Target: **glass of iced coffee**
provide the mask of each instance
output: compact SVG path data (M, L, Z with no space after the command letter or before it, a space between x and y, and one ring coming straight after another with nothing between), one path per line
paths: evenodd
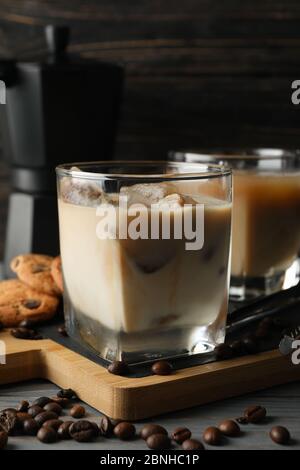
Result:
M100 162L82 164L62 165L57 168L60 241L64 281L64 307L68 333L93 348L100 356L109 361L124 360L128 363L137 363L164 357L170 357L207 352L223 341L227 312L230 240L231 236L231 170L220 165L159 162Z
M286 151L279 149L253 149L222 152L216 151L199 153L191 152L177 152L169 157L175 160L190 162L217 162L230 166L233 171L233 221L231 282L230 291L232 298L242 300L271 293L281 289L287 281L287 273L292 274L290 268L297 258L300 250L300 160L296 151ZM298 275L295 270L295 283Z

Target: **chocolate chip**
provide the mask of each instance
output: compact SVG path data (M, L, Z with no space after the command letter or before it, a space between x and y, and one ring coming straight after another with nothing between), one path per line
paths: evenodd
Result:
M173 369L172 365L167 361L163 360L159 360L161 361L158 361L153 364L151 369L153 374L158 375L169 375L172 373Z
M244 415L250 423L258 423L262 421L263 421L266 416L266 409L263 407L259 405L252 405L254 406L250 406L244 411Z
M36 309L40 307L41 303L39 300L32 299L28 299L24 301L23 302L23 306L28 309L31 310Z
M144 425L140 432L140 435L142 439L146 440L150 435L155 434L163 434L167 435L168 433L166 430L166 429L159 425L150 423L145 425Z
M8 434L4 431L0 431L0 450L4 449L6 447L8 440Z
M232 420L225 420L221 422L218 427L222 434L231 437L235 437L239 435L240 435L240 428L236 422Z
M53 428L49 427L41 427L38 432L37 435L37 437L41 442L46 443L53 443L57 441L58 437L57 433Z
M113 361L108 367L108 372L115 375L123 376L127 375L129 371L128 368L127 364L123 361Z
M44 410L47 411L53 412L57 414L59 416L62 412L62 408L59 404L54 402L50 402L44 406Z
M23 422L23 429L25 434L28 435L35 436L37 433L39 429L39 426L35 419L31 418L32 419L28 419Z
M46 421L45 421L42 426L45 427L50 427L56 431L57 431L60 426L63 422L62 420L58 419L51 419Z
M122 440L129 440L133 438L134 438L136 431L135 427L133 424L123 421L125 422L121 422L115 426L114 431L114 435L117 437Z
M38 406L42 408L49 403L53 401L48 397L40 397L33 401L32 406Z
M182 445L182 448L185 450L205 450L204 446L203 445L200 441L193 439L189 439L185 441L184 441Z
M76 399L78 398L76 392L73 390L69 388L70 389L62 389L57 393L57 397L62 398L66 398L70 400L71 399Z
M60 335L64 337L68 337L68 334L66 330L65 326L59 326L57 330Z
M109 417L103 416L100 422L100 432L102 436L106 437L110 437L113 433L114 428L114 424L112 422Z
M218 445L220 445L222 441L222 434L220 430L218 428L214 427L211 426L206 429L203 434L203 439L207 444L215 446Z
M222 344L217 345L214 351L216 356L216 359L219 360L224 360L229 359L233 357L233 352L230 346L224 343L220 343Z
M177 427L173 432L171 437L176 443L181 444L185 441L189 439L190 439L192 433L191 432L188 428L184 427Z
M37 405L34 405L28 408L28 414L33 418L38 415L38 414L43 412L43 411L42 407L41 407Z
M17 411L22 412L27 412L29 407L29 402L25 400L22 400L19 405L17 409Z
M79 419L83 417L84 417L85 413L85 408L81 405L75 405L71 408L70 413L70 415L74 418Z
M70 426L69 431L71 437L75 440L79 442L89 442L95 438L96 434L94 424L88 421L84 420L80 420L80 421L75 422Z
M171 445L170 438L165 434L152 434L147 438L146 443L149 448L154 450L158 450L169 449Z
M59 438L63 440L71 439L71 437L69 432L70 426L75 422L71 421L64 421L59 427L57 431L58 435Z
M280 426L276 426L272 428L269 434L271 438L275 443L283 445L288 444L290 440L290 434L287 428Z
M44 411L35 416L35 418L34 418L40 427L45 423L43 422L49 421L47 420L57 419L58 417L56 413L47 411Z

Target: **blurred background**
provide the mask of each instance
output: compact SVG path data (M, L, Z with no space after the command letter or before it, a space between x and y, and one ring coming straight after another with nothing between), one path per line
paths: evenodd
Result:
M170 149L198 147L234 147L247 146L300 147L299 116L300 108L291 104L291 81L300 78L300 4L298 0L188 0L184 2L176 0L22 0L0 0L0 58L15 58L26 61L33 55L42 54L47 50L43 31L46 24L67 25L71 26L70 52L85 58L116 62L124 66L126 76L114 157L122 159L164 159ZM8 168L0 156L0 256L2 255L9 185ZM89 159L98 159L98 155L91 155Z

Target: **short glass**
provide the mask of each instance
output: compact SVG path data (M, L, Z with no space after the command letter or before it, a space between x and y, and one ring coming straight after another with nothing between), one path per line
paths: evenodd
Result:
M122 360L132 364L160 358L207 352L224 340L228 298L229 276L229 259L231 232L231 170L218 165L157 162L119 162L115 161L60 165L57 170L60 241L64 281L64 304L67 332L73 337L92 347L100 356L109 361Z
M283 288L283 286L296 284L298 275L297 269L288 269L295 266L300 247L300 162L298 152L279 149L264 149L199 152L176 152L170 154L170 159L178 161L195 162L215 162L229 166L233 171L233 213L232 258L230 296L235 299L243 300L262 295L270 294Z

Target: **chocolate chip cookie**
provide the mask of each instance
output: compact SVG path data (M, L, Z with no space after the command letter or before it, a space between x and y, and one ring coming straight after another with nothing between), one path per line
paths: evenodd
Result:
M20 280L15 279L0 282L0 320L4 326L9 327L17 326L22 321L28 319L39 322L48 320L53 317L57 309L59 301L57 297L44 294L31 288Z
M61 293L63 292L63 280L61 262L61 258L62 257L58 256L54 258L51 265L51 274L55 282Z
M30 287L38 291L49 295L56 296L60 295L60 290L56 284L51 274L51 266L54 258L50 256L37 254L26 254L24 255L20 255L12 259L10 266L12 271L16 273L19 279Z

